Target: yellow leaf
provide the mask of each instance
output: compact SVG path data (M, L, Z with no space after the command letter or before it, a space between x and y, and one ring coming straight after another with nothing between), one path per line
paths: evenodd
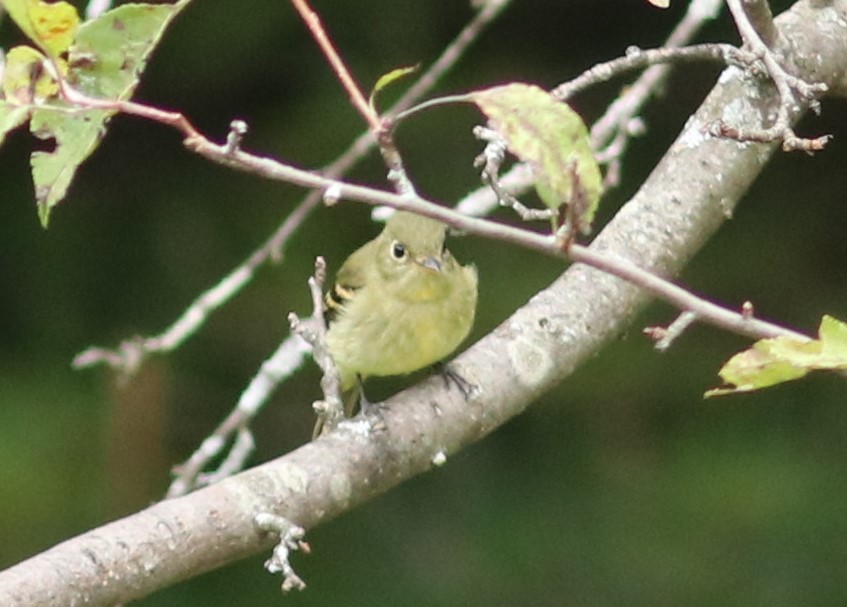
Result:
M369 97L369 105L375 112L375 99L376 95L389 85L394 82L410 74L415 72L419 69L420 65L397 68L379 77L372 90Z
M1 89L4 97L8 102L18 105L26 105L41 101L53 96L58 92L58 85L45 67L47 58L35 48L27 46L18 46L11 49L7 54Z
M80 22L79 16L75 7L64 1L49 3L39 0L2 0L2 4L6 9L11 17L22 31L46 53L53 57L57 57L67 51L73 41Z
M819 329L819 339L815 340L789 337L779 337L757 341L752 347L733 356L720 370L719 375L728 386L707 391L705 397L741 392L751 391L800 378L812 371L819 370L841 371L847 369L847 324L829 316L824 316Z

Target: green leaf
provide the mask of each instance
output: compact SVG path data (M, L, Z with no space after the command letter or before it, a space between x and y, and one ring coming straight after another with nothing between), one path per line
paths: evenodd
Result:
M76 8L67 2L46 3L41 0L0 0L0 4L7 10L11 18L27 36L47 53L53 57L57 57L67 50L75 36L80 20Z
M172 19L185 7L189 0L182 0L174 4L126 4L104 13L95 19L84 24L70 50L69 61L72 72L70 79L76 82L76 86L86 94L114 100L127 100L134 91L150 54L155 48Z
M75 88L89 96L104 100L126 100L133 94L149 56L173 17L184 7L188 0L172 5L126 4L102 14L94 20L84 23L69 51L67 79ZM48 152L41 151L33 153L31 163L40 221L46 227L53 207L63 199L80 164L94 151L104 135L107 121L115 112L111 110L93 109L74 109L61 100L47 105L35 106L32 111L31 131L39 138L55 140L55 148Z
M30 163L38 208L39 218L43 226L47 227L51 210L57 203L63 199L79 166L95 149L105 132L105 122L112 113L105 110L86 110L69 113L52 110L34 111L31 121L30 128L33 134L42 139L54 139L56 148L49 152L39 151L33 152Z
M847 324L830 316L824 316L819 329L819 339L815 340L809 339L805 340L788 337L782 337L760 340L749 349L734 355L720 370L719 375L729 387L715 388L704 393L708 397L755 390L800 378L815 370L847 370Z
M819 334L822 345L822 354L828 359L835 361L842 361L847 360L847 324L832 317L827 315L823 317L819 330Z
M3 144L6 134L25 123L29 118L29 109L26 107L17 106L13 104L0 100L0 147Z
M58 90L58 84L45 68L47 58L38 50L29 46L16 46L7 53L0 90L4 99L14 105L23 105L42 102L56 94Z
M375 99L376 95L389 85L398 80L406 76L415 72L419 69L420 65L397 68L379 77L372 90L369 96L369 105L374 112L377 113L375 107Z
M582 119L567 105L537 86L519 83L514 83L472 93L468 95L488 117L490 125L506 142L510 152L531 166L536 182L536 191L545 205L554 210L560 209L563 204L573 204L572 212L578 228L583 232L589 231L602 191L602 179L598 164L591 148L588 131Z

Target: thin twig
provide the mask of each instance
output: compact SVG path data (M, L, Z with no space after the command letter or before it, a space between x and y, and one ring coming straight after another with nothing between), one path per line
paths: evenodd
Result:
M647 327L642 331L656 342L654 345L655 349L662 352L668 350L674 341L683 334L687 328L697 320L697 315L690 311L683 311L668 327Z
M390 120L384 120L377 135L378 146L379 150L388 169L387 177L397 193L403 195L415 195L416 191L412 181L408 176L401 156L393 138L392 123Z
M552 209L539 209L529 208L500 185L499 172L506 155L507 143L497 131L483 126L476 126L473 131L474 135L479 139L487 142L483 151L474 161L474 167L482 167L481 176L484 183L488 184L495 193L501 206L510 207L524 221L551 220L556 216Z
M306 586L305 582L297 575L290 563L290 555L292 551L300 550L306 553L310 551L308 544L303 540L305 533L304 529L281 516L268 512L262 512L255 516L254 521L257 527L266 532L276 534L279 538L270 558L264 564L266 570L273 574L278 572L284 577L280 588L285 592L292 590L303 590Z
M391 136L392 126L412 106L430 90L445 71L455 63L473 41L477 39L484 28L504 10L511 0L490 0L484 4L472 20L465 27L434 63L385 114L386 120L381 131L385 135ZM389 178L396 180L395 189L402 194L405 190L414 193L414 187L399 162L400 170L393 173L392 161L400 160L399 154L394 158L386 158L383 151L384 158L389 167ZM415 111L421 108L422 104L415 107ZM381 151L387 146L380 146Z
M380 130L381 124L379 117L370 105L336 50L325 30L318 15L308 4L307 0L291 0L293 4L310 31L326 57L349 96L352 104L365 120L371 130L376 133Z
M326 278L326 265L323 257L317 257L315 264L315 274L308 281L313 307L313 313L310 322L302 322L294 312L288 314L292 332L300 336L312 346L314 359L322 371L321 387L324 399L312 405L318 415L317 434L332 430L344 416L341 398L341 386L339 373L326 342L327 326L324 314L324 286Z
M676 64L705 61L732 64L746 64L753 59L752 55L732 45L723 43L706 43L685 47L663 47L645 50L637 47L629 47L625 55L593 66L575 78L556 87L551 92L557 99L566 100L586 89L619 76L625 72L667 63Z
M612 103L601 118L591 128L591 138L595 149L601 149L610 141L614 139L618 131L632 119L657 92L662 88L675 64L660 63L653 65L646 70L629 86L624 94ZM686 13L665 41L664 48L678 48L688 44L707 22L716 18L722 5L722 0L692 0Z
M759 35L763 43L769 48L773 48L777 41L778 37L778 32L768 0L743 0L743 5L744 11L751 25Z
M217 469L212 472L200 474L197 481L197 486L207 486L218 482L244 469L248 458L253 452L255 448L255 440L249 427L245 425L236 432L234 441L226 456Z
M512 0L489 0L474 16L452 42L448 45L437 59L400 98L385 115L392 116L410 107L427 94L447 71L452 68L466 51L472 43L476 41L484 30L509 4Z
M824 83L808 83L788 73L762 38L750 19L741 0L726 0L740 35L752 54L762 62L779 95L779 102L776 119L770 127L760 128L742 128L721 122L711 125L709 131L712 135L727 137L741 141L769 142L781 140L784 151L799 150L811 152L823 149L831 137L827 135L815 138L802 138L797 136L791 125L792 114L798 112L800 107L815 104L817 98L829 89ZM765 29L769 39L775 39L777 34L770 32L762 8L758 3L754 7L756 16L761 27Z
M73 367L79 369L105 363L124 376L132 376L148 355L173 351L180 346L201 328L211 313L232 299L254 276L259 267L268 259L277 244L288 239L299 227L317 203L311 203L311 196L293 210L280 227L262 247L256 251L212 288L206 291L189 306L178 319L162 333L151 337L134 337L121 343L116 350L97 347L89 348L77 355L72 362ZM228 145L224 147L224 152L231 155L232 151Z
M174 478L167 492L169 498L185 494L224 475L228 471L242 468L252 451L252 443L244 433L249 433L249 424L283 379L289 377L301 367L312 347L297 335L291 335L285 339L272 356L263 362L258 372L241 395L236 406L209 436L203 440L200 446L185 462L174 469ZM215 473L202 477L203 470L226 449L232 435L236 435L235 449L231 449L228 457Z

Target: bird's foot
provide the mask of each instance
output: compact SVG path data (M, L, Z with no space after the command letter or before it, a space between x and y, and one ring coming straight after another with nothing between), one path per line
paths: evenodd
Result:
M437 371L441 376L444 382L445 389L449 390L453 384L461 393L466 401L469 399L475 388L473 384L467 380L456 370L448 363L441 362L435 365Z

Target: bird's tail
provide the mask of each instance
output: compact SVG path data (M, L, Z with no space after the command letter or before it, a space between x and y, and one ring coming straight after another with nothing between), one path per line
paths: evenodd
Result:
M361 382L357 381L353 387L341 393L342 409L346 418L352 417L359 411L362 394L362 389ZM319 413L317 418L312 437L313 440L317 438L331 429L327 423L327 417L324 413Z

